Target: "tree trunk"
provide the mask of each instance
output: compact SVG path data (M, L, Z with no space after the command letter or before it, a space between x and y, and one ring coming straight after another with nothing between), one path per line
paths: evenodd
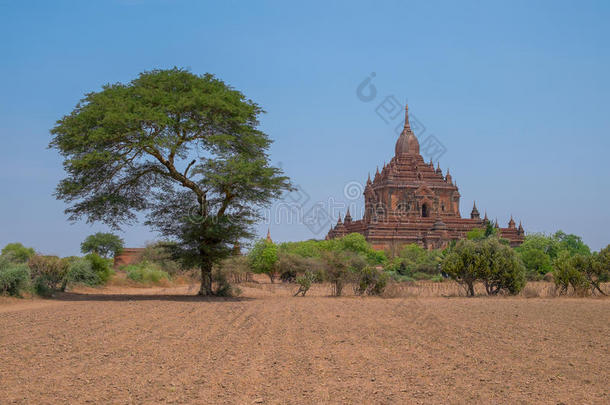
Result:
M198 295L203 296L208 296L213 295L212 284L212 264L205 262L201 264L201 286Z
M475 294L473 282L468 282L468 296L474 297Z

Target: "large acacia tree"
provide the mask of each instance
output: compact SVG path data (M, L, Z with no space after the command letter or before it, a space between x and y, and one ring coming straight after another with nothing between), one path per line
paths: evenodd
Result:
M200 295L212 295L212 265L230 254L233 246L240 238L251 236L251 225L259 218L257 212L292 186L280 170L270 165L267 152L272 140L258 128L258 116L264 112L258 105L210 74L199 76L182 69L146 71L127 84L118 83L105 85L101 91L87 94L69 114L60 119L51 131L53 138L49 146L61 152L67 177L58 184L55 195L69 205L66 211L72 221L84 218L89 222L101 221L115 228L135 221L142 212L146 214L146 223L175 242L176 252L187 264L200 266L202 276Z

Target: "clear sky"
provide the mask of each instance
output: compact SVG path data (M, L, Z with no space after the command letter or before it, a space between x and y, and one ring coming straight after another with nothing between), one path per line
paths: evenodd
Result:
M408 104L421 129L414 129L421 142L432 134L446 152L439 159L444 171L448 166L460 189L462 216L468 216L474 199L479 209L505 226L511 214L529 232L562 230L580 235L595 251L610 243L609 131L610 127L610 2L564 1L449 2L429 1L216 2L190 1L0 1L0 246L16 240L47 254L75 255L84 236L106 228L102 225L70 224L63 213L65 206L51 195L63 172L57 152L46 149L55 120L70 112L84 93L99 90L104 83L130 80L143 70L183 66L195 73L213 73L264 107L262 127L275 141L270 155L304 192L289 197L301 201L305 212L320 200L338 207L347 202L361 205L362 201L345 195L366 180L367 173L392 157L400 119L394 119L387 100L388 96ZM322 238L329 227L316 234L303 224L275 218L257 227L262 236L269 226L274 241ZM157 238L153 232L140 225L121 231L128 246L135 247ZM358 91L359 85L373 73L372 81Z

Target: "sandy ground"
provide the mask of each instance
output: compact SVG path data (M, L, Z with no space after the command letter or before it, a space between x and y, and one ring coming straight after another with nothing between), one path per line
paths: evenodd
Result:
M502 404L610 404L610 300L590 298L387 298L327 297L325 290L312 291L312 296L293 298L289 287L251 284L238 299L200 299L190 296L196 287L138 289L114 288L68 293L51 300L26 300L6 299L0 300L0 403L186 403L269 404L310 403L459 404L469 403Z

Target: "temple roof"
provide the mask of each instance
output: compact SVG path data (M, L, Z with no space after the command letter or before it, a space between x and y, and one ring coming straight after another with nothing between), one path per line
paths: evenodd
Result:
M403 155L419 155L419 143L416 137L412 131L410 126L408 114L408 105L406 105L405 110L405 121L404 128L398 139L396 143L395 150L395 156L397 157Z

